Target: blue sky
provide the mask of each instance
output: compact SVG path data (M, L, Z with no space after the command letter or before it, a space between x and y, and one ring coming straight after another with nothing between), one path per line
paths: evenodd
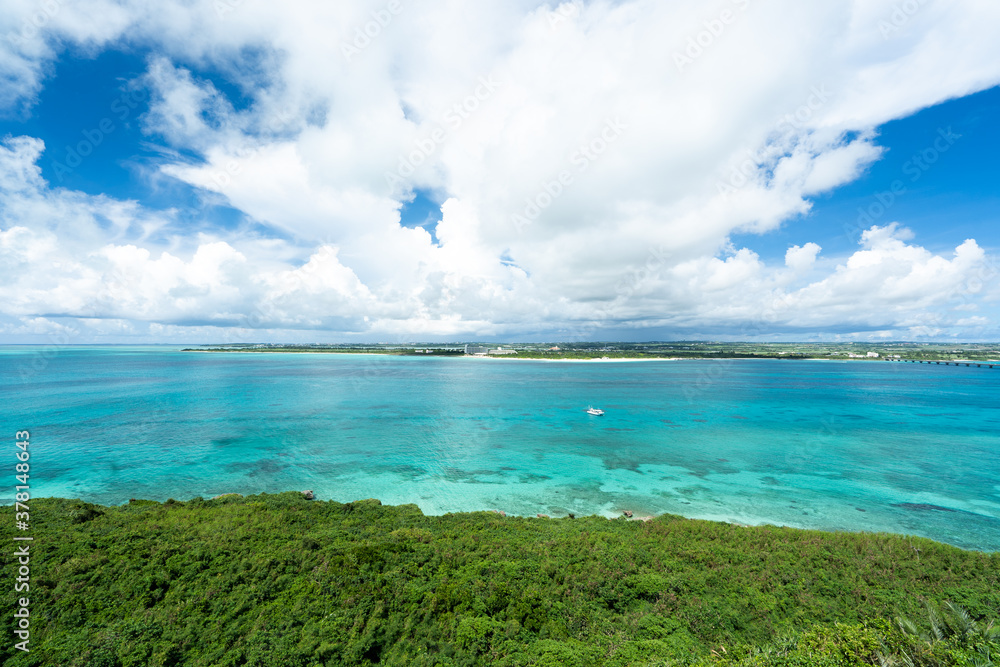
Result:
M184 220L195 229L207 223L227 227L246 221L242 212L229 206L206 203L196 189L178 181L160 180L152 181L149 176L159 158L173 150L163 144L161 138L142 130L142 118L149 110L149 89L142 81L149 51L127 49L122 45L95 55L66 53L52 66L37 101L28 113L8 113L0 122L0 135L29 135L43 139L46 147L45 157L39 162L44 178L52 185L91 194L138 200L146 207L156 210L181 208ZM218 73L201 72L200 76L210 79L217 88L223 89L234 106L247 103L239 90ZM80 144L91 151L87 156L79 156ZM78 155L80 161L79 166L72 166Z
M877 195L891 192L893 181L902 180L905 189L876 222L900 221L914 231L926 248L945 253L966 238L976 238L980 245L996 252L1000 247L1000 226L996 225L1000 211L1000 163L995 157L1000 154L1000 88L995 87L979 93L947 101L877 128L877 142L886 152L859 178L815 199L813 209L806 215L789 221L779 232L756 240L750 236L738 236L737 240L759 250L762 256L781 257L788 246L813 241L832 252L845 253L855 248L857 235L851 231L859 224L869 224L861 216L878 202ZM961 137L935 159L934 144L943 129ZM935 162L922 167L913 161L926 150ZM827 236L817 236L817 230L824 230Z
M6 90L0 109L0 249L13 261L46 265L8 284L0 316L0 341L157 342L197 340L348 340L797 338L991 340L1000 336L997 287L1000 78L987 8L968 0L898 18L891 3L741 6L722 34L702 34L707 8L694 2L665 7L649 0L548 5L492 0L460 17L439 8L402 8L386 25L369 25L376 3L359 0L334 8L306 3L284 12L263 6L173 2L149 11L112 0L97 0L86 21L72 5L43 16L11 12L0 21L0 69ZM731 195L717 189L750 153L768 156ZM807 112L797 123L780 122L797 110ZM814 105L815 90L835 91Z
M230 206L204 201L197 189L183 183L166 181L151 182L148 173L159 157L170 151L161 138L142 130L142 118L149 108L149 90L141 81L146 68L147 50L117 48L103 51L95 57L67 53L56 62L37 101L29 113L8 112L0 121L0 135L30 135L42 139L47 147L45 157L40 163L43 177L53 185L96 195L102 194L121 199L137 199L146 207L159 210L181 208L192 226L202 226L207 222L227 229L241 223L252 224L241 211ZM440 216L441 198L429 190L417 189L400 210L402 226L426 228L431 234ZM200 71L188 64L196 76L213 84L236 109L247 109L250 99L220 71ZM87 156L80 156L80 166L72 167L81 143L94 148ZM198 155L185 155L190 159L197 159Z

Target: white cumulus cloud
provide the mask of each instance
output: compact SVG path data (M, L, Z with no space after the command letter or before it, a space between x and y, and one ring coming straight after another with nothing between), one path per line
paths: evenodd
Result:
M996 309L992 259L970 238L948 258L923 248L898 223L871 227L851 257L827 257L813 241L789 248L781 265L769 265L751 248L731 247L734 233L766 234L811 208L811 198L852 181L883 154L874 128L916 110L1000 83L999 5L983 0L927 3L901 20L889 0L660 2L643 0L550 3L488 0L469 7L360 0L344 3L197 0L60 2L41 20L34 2L6 0L0 21L0 64L8 113L29 115L55 61L72 53L97 53L126 39L149 50L146 73L133 83L149 90L143 131L166 147L156 172L240 210L266 231L189 229L174 213L151 212L138 203L69 191L44 182L37 166L45 147L37 137L7 137L0 148L0 251L9 261L37 268L11 275L0 288L4 331L12 335L41 318L107 322L107 336L122 322L140 335L224 338L241 328L309 335L479 337L568 332L599 337L600 329L654 328L754 335L776 331L895 332L989 330L988 314L968 315L970 306ZM400 212L419 189L444 202L434 234L400 225ZM245 99L234 101L205 72L225 78Z

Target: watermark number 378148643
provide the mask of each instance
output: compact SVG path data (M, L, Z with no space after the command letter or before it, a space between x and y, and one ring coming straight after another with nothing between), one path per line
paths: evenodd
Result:
M15 435L15 478L17 483L15 487L15 526L20 532L14 536L15 545L14 556L17 560L14 590L18 593L28 593L30 589L30 542L34 539L29 534L29 507L26 503L30 500L29 475L29 454L30 435L28 431L17 431ZM30 599L26 596L17 599L14 614L15 649L29 653L30 629Z

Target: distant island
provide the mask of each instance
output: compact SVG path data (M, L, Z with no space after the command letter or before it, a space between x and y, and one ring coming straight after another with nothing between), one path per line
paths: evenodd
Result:
M902 342L872 343L819 343L683 342L614 343L606 342L517 343L507 344L479 342L470 343L350 344L299 344L253 343L210 345L186 348L182 351L218 352L378 354L412 356L468 356L502 358L557 360L687 359L771 359L794 360L864 360L956 363L973 362L1000 364L1000 343L967 343L963 344Z

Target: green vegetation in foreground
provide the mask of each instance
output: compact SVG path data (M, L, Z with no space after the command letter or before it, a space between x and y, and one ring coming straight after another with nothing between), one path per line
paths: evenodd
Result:
M372 500L344 504L305 500L299 493L176 502L133 501L120 507L100 507L73 500L41 499L31 502L31 654L14 650L11 613L0 655L3 665L115 666L178 665L216 666L441 665L844 665L883 664L974 665L1000 647L981 619L998 616L1000 555L966 551L924 539L887 535L819 532L767 527L750 528L665 515L648 522L600 518L528 519L483 512L427 517L415 505L388 507ZM3 604L11 611L18 595L6 585ZM12 545L13 521L0 530L4 543ZM905 632L894 620L898 614L914 622ZM968 624L946 601L968 610Z
M803 359L951 361L961 360L1000 363L1000 345L972 343L923 343L901 342L869 343L827 343L681 342L620 343L594 342L503 344L503 348L516 352L500 358L571 360L584 359L647 359L662 358L697 359ZM313 353L354 353L428 356L463 356L465 343L392 345L386 344L271 344L205 345L183 351L282 353L308 352ZM475 343L470 345L483 350L499 348L498 344ZM873 352L877 357L866 357Z

